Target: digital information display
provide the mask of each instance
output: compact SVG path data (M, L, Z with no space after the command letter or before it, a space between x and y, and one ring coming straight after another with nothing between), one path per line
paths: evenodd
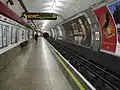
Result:
M30 20L57 20L57 15L53 13L27 13L27 19Z

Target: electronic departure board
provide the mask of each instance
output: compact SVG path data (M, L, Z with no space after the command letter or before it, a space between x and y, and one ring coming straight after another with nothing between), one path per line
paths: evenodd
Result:
M53 13L27 13L27 19L30 20L57 20L57 15Z

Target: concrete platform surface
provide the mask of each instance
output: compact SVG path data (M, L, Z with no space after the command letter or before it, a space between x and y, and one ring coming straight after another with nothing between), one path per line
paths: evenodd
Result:
M0 90L72 90L71 86L70 85L66 79L62 72L57 64L57 63L54 57L51 53L46 42L43 38L39 38L38 42L37 43L33 41L26 47L20 52L19 56L18 56L7 65L7 66L0 70Z

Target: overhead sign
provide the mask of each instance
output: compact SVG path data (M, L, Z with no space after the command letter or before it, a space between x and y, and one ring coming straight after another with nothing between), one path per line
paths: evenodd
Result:
M27 19L30 20L57 20L57 15L53 13L27 13Z

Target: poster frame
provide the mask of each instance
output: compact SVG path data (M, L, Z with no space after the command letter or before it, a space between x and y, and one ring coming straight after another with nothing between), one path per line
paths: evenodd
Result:
M12 38L13 40L13 28L15 28L15 29L16 30L16 28L17 27L11 26L11 44L17 43L16 42L16 35L15 36L15 41L13 42ZM16 31L15 31L15 35L16 33Z
M5 36L7 37L7 46L11 44L11 41L9 41L10 43L8 43L8 40L10 40L8 37L10 37L11 38L11 36L9 36L10 35L10 27L8 25L6 25L6 34L7 34L7 27L9 32L8 32L8 35Z
M19 29L21 28L17 28L16 32L17 34L17 42L19 42Z
M116 49L116 45L114 48L115 48L114 53L111 49L111 51L105 50L102 48L103 44L102 45L103 40L102 42L103 38L102 40L103 37L103 33L102 35L103 31L103 28L102 30L101 25L99 21L95 12L100 9L102 8L106 8L108 10L111 17L111 21L114 21L111 23L115 25L111 28L115 27L113 28L115 28L115 33L114 31L116 37L116 28L113 17L112 18L111 12L110 12L108 7L106 6L108 5L104 5L104 6L94 9L93 12L95 15L96 19L98 22L100 28L101 34L101 42L100 40L101 44L100 47L100 51L109 53L112 54L110 53L115 54ZM104 38L104 40L105 40L105 39ZM115 41L116 41L116 40L115 39ZM112 41L111 40L111 42L112 42ZM109 47L110 47L110 46L109 45Z
M3 26L4 25L0 24L1 28L1 32L2 38L2 44L0 48L1 50L3 47Z
M3 48L6 47L7 47L7 29L6 32L6 45L4 45L4 42L3 44L4 41L3 36L4 30L3 32L3 28L5 25L5 29L7 25L2 24L2 42Z
M118 56L120 56L120 51L119 53L120 47L120 42L118 38L120 37L119 32L120 34L120 22L118 26L118 24L119 20L116 24L116 20L114 16L115 15L113 15L116 9L115 8L116 5L119 5L120 7L120 0L116 0L116 1L110 3L106 5L109 10L109 11L111 14L115 24L116 28L116 33L117 37L115 38L117 38L117 42L115 43L117 43L116 48L116 50L114 54ZM120 18L116 18L119 19L120 19ZM114 9L113 10L113 8L114 8ZM118 29L119 29L119 30L118 31Z

